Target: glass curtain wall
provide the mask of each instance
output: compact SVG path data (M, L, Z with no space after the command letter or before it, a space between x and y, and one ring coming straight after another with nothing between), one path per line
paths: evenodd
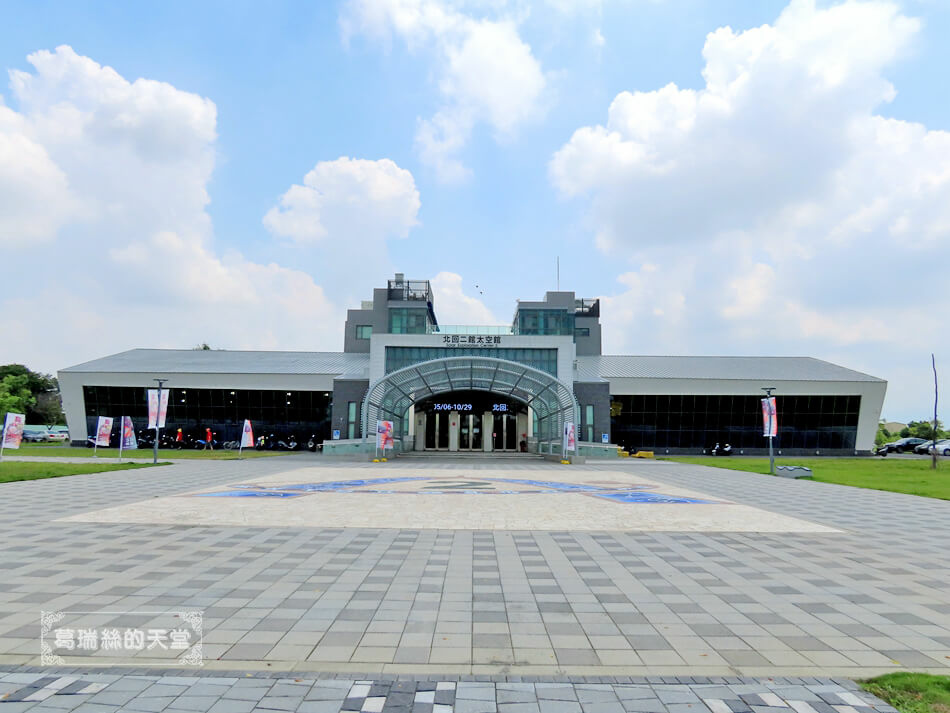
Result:
M426 334L428 327L428 315L427 310L423 309L403 308L389 308L389 332L393 334Z
M767 441L762 435L761 402L759 396L733 395L623 395L611 397L611 432L613 440L624 447L646 449L679 448L701 449L713 447L717 443L729 443L735 448L767 448ZM825 449L854 449L861 396L777 396L779 433L774 443L777 448L820 450Z
M266 432L280 436L294 434L300 441L314 434L319 442L330 437L331 394L327 392L301 391L207 389L182 389L172 388L170 392L166 431L181 428L186 432L203 436L205 427L211 427L221 441L239 439L244 419L251 419L256 435ZM83 390L88 433L94 433L97 416L131 416L136 428L146 428L148 416L145 387L84 386Z
M575 318L574 314L562 310L530 309L520 309L517 316L516 333L522 335L555 335L570 336L574 334Z

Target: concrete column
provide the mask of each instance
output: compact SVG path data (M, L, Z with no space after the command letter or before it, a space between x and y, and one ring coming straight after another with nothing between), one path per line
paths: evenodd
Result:
M517 439L515 445L515 449L520 451L520 444L522 440L527 441L529 433L529 428L528 413L521 412L516 415Z
M426 412L421 412L415 414L415 425L414 446L414 450L419 451L423 451L425 447L426 417Z
M460 415L458 411L451 411L449 414L449 445L448 450L451 452L459 452Z

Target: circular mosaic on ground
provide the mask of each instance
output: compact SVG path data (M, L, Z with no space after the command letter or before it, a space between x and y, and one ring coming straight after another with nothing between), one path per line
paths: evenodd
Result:
M540 463L516 468L428 464L423 468L392 463L380 466L361 464L334 464L301 467L290 463L284 472L223 482L217 487L135 502L64 518L70 521L171 524L190 526L372 528L474 530L737 532L838 532L824 526L750 506L737 504L663 482L662 468L639 468L637 473L607 467L589 468Z
M406 476L281 485L239 485L230 490L197 494L196 497L298 497L318 493L357 493L383 495L403 494L440 495L453 494L474 495L578 494L602 498L621 503L658 503L671 504L712 503L716 501L682 496L667 495L653 491L658 490L659 486L648 484L631 484L620 481L592 481L583 483L505 478L459 479Z

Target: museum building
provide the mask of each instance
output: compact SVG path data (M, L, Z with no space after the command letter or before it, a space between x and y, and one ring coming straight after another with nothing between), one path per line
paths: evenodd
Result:
M764 387L774 387L778 411L777 448L787 454L852 454L871 450L887 387L884 380L809 357L729 357L602 355L600 300L576 298L572 291L547 292L542 301L518 301L510 326L463 326L438 324L430 282L397 275L358 308L347 311L343 352L310 352L135 349L66 368L57 373L73 444L83 445L98 416L131 416L138 429L147 422L146 389L154 387L156 378L166 379L170 394L166 428L198 433L210 426L220 441L237 439L244 419L252 420L256 434L295 435L299 442L314 436L327 453L366 453L374 447L377 420L393 421L397 451L559 453L564 423L575 423L579 456L615 457L618 446L669 454L700 453L721 442L748 454L765 450L760 403Z

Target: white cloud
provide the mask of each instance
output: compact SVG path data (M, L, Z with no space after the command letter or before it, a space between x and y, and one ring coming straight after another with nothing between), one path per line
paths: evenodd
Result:
M597 245L606 253L657 266L645 298L661 303L683 295L682 322L676 328L638 303L645 296L641 271L624 274L615 306L642 328L619 332L606 321L605 341L611 350L663 351L677 341L692 353L805 353L836 358L884 377L935 348L950 352L950 337L902 326L921 301L930 303L935 314L950 313L950 292L935 286L945 284L945 268L926 255L950 249L950 134L876 114L896 93L884 72L906 53L921 25L891 2L851 0L821 9L811 0L793 0L773 23L744 31L722 28L708 34L703 51L705 86L695 91L670 84L654 91L623 91L611 103L605 125L581 127L550 161L550 179L564 197L584 199ZM891 383L888 407L911 410L921 396L911 384Z
M547 80L529 45L520 38L515 17L491 19L474 17L441 0L350 0L340 19L345 39L357 33L388 41L395 35L405 41L410 50L426 49L434 52L438 66L437 82L442 104L431 119L420 119L415 144L423 160L434 169L442 181L453 182L461 181L469 174L458 155L467 143L476 123L487 123L501 141L510 137L524 124L542 115Z
M304 176L303 185L293 185L264 217L264 224L274 234L301 243L318 242L330 236L359 242L365 247L375 247L390 237L406 237L410 229L416 225L420 199L412 174L388 159L373 161L342 157L336 160L320 162Z
M431 283L434 294L434 303L437 316L441 324L450 325L495 325L500 324L491 311L479 298L465 294L462 275L444 271L439 273L432 279Z
M4 291L0 301L0 362L19 361L46 372L123 349L141 346L187 347L203 341L217 348L340 349L345 303L332 299L298 263L256 263L229 246L216 244L206 207L215 154L216 108L212 101L153 80L129 80L64 46L30 55L31 72L11 72L12 103L0 104L0 243L4 243L3 263ZM366 241L376 250L387 237L403 235L414 224L419 199L411 176L389 161L339 160L318 164L301 185L290 190L272 217L276 232L305 242L315 235L328 243ZM354 281L338 263L332 271Z

